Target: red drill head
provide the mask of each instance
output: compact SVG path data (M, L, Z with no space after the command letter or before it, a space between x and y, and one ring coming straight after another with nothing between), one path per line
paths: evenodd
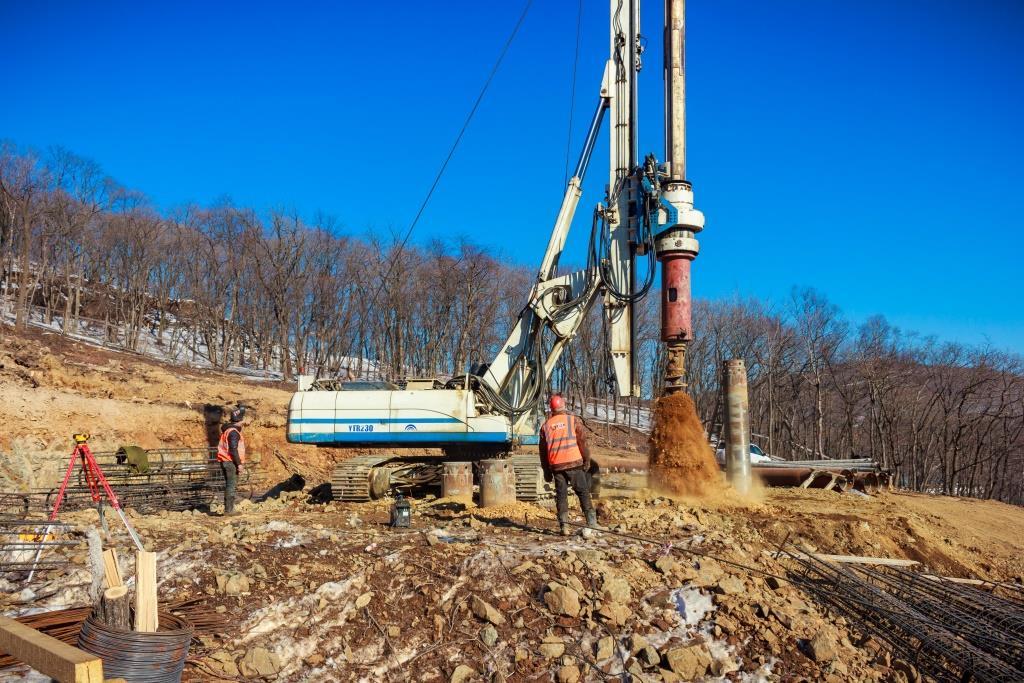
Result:
M554 412L563 411L565 408L565 399L559 394L555 394L550 397L549 404L550 409Z

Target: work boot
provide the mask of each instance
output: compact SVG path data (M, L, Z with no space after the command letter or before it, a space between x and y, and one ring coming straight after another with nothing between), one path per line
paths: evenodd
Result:
M591 509L586 512L586 520L587 526L593 529L598 529L602 528L598 525L595 509Z
M573 534L569 527L568 523L567 514L563 515L559 514L558 520L559 524L559 532L561 536L569 536Z

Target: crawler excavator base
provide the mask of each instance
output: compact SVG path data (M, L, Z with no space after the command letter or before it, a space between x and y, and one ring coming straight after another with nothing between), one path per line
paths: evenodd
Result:
M453 459L436 456L408 455L365 455L346 460L334 469L331 480L333 500L348 502L365 502L386 497L392 490L418 485L440 484L443 463ZM518 454L510 456L516 476L516 496L518 500L536 501L553 495L553 487L545 482L537 454Z

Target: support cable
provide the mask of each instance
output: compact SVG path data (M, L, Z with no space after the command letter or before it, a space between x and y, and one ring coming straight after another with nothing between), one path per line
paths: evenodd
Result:
M370 305L375 304L378 297L400 256L431 199L455 152L466 132L499 68L521 27L534 1L526 0L525 6L505 43L477 97L438 171L426 195L420 205L409 227L395 252L392 256L391 262L372 298Z

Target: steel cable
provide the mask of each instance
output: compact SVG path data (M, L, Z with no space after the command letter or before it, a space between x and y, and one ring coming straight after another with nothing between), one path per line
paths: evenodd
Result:
M394 267L431 199L455 152L466 132L500 66L525 20L534 0L527 0L521 13L470 110L462 126L439 169L426 195L420 205L410 225L392 257L391 262L372 297L368 308L372 308L385 285Z

